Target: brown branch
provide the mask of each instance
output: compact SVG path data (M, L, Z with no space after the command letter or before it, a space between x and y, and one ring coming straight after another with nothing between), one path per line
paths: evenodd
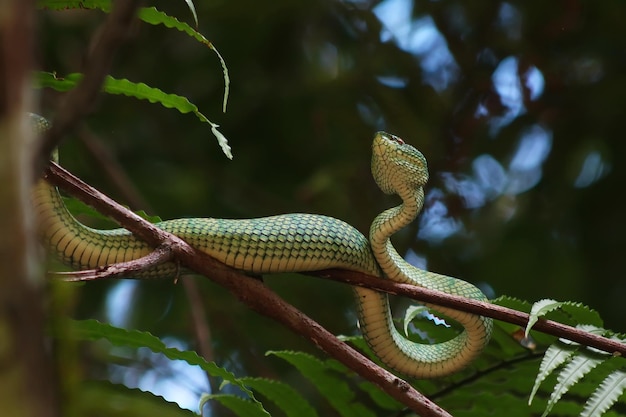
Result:
M102 86L105 78L111 67L114 55L119 46L127 39L131 27L135 19L136 12L141 2L140 0L120 0L113 2L113 7L103 25L96 33L87 58L84 70L84 75L78 86L67 94L58 106L57 117L51 127L44 136L35 155L37 159L36 169L38 174L48 159L53 150L60 142L65 133L73 127L81 117L85 116L91 109Z
M529 320L529 314L487 302L483 302L411 285L398 283L388 280L381 280L380 278L350 271L332 270L312 272L312 275L347 283L353 285L366 287L397 295L405 296L420 301L425 302L496 319L521 326L526 326ZM534 330L569 340L607 352L614 355L620 355L626 357L626 344L618 341L594 334L554 321L540 318L533 327Z
M257 280L252 279L217 261L205 253L192 247L181 239L163 231L123 207L93 188L84 183L56 164L52 163L45 171L47 180L76 196L86 203L96 208L102 213L111 217L142 239L156 247L166 242L171 242L170 246L175 258L188 268L208 277L220 285L228 289L250 308L275 320L314 343L319 348L364 378L376 384L389 395L424 417L434 417L451 416L446 411L431 401L405 381L379 366L343 342L319 324L285 301Z
M117 277L143 271L149 268L172 260L174 256L170 247L165 241L148 255L134 260L107 265L96 269L85 270L66 272L49 272L50 276L69 282L78 282L98 280Z

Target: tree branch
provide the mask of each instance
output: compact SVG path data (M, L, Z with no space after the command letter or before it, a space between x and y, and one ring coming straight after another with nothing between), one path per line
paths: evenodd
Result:
M481 301L470 299L441 292L422 287L399 283L352 271L331 269L323 271L318 271L307 274L350 284L374 289L396 295L408 297L420 301L425 302L496 319L525 327L529 320L529 314L512 309ZM618 341L594 334L554 321L541 318L533 325L534 330L562 338L601 350L614 355L626 356L626 344Z
M364 378L378 385L382 390L420 415L426 417L452 417L446 411L431 401L405 381L379 366L343 342L319 324L288 303L257 280L252 279L217 261L205 253L190 246L185 241L158 228L83 182L56 164L52 163L45 171L46 178L49 182L62 188L121 224L140 238L157 248L167 241L176 260L185 266L209 278L230 291L251 309L275 320L314 343L319 348Z
M85 270L66 272L54 272L50 273L54 278L58 278L68 282L79 282L99 280L110 278L115 278L121 275L126 275L142 271L154 266L173 260L174 255L169 245L165 241L148 255L134 260L107 265L96 269Z

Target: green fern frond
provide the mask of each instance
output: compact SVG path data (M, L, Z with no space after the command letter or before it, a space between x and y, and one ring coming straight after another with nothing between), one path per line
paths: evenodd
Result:
M583 377L605 359L597 355L592 355L588 353L585 353L574 356L558 375L557 379L557 383L554 388L542 417L547 416L554 406L565 393L569 390L571 386L575 384Z
M197 106L184 97L179 95L166 93L157 88L148 86L144 83L137 83L124 79L117 79L110 76L107 76L103 85L103 91L116 95L123 95L149 101L151 103L158 103L166 108L173 108L184 114L192 112L201 122L208 123L220 146L225 155L232 160L232 152L227 140L217 129L220 126L211 121L203 114L199 110ZM41 72L35 73L35 85L38 87L47 87L52 88L58 91L68 91L74 88L81 80L83 75L79 73L73 73L63 77L58 77L55 73Z
M280 381L263 378L242 377L238 380L253 390L259 393L274 403L289 417L317 417L318 415L314 408L295 390L290 386Z
M422 305L411 305L406 309L403 321L404 334L409 337L409 326L412 320L418 316L423 314L423 313L428 311L428 308Z
M354 390L346 383L345 376L333 372L328 363L320 360L304 352L284 351L270 351L265 354L279 357L297 368L300 373L312 383L342 417L375 417L374 413L362 404L355 401L356 397Z
M230 394L203 394L200 399L199 404L199 408L202 416L204 416L202 410L207 402L211 400L217 400L220 404L234 412L239 417L270 417L270 414L264 409L260 403L255 402Z
M561 310L569 315L575 324L582 324L591 325L601 329L605 324L597 311L584 304L577 302L567 301L562 303Z
M192 0L185 0L186 3L192 14L196 27L198 26L198 20L197 13L195 7L195 6Z
M220 378L238 387L254 401L256 401L252 392L230 372L212 362L208 362L202 358L194 351L182 351L175 348L169 348L158 338L148 332L122 329L96 320L75 320L67 319L58 324L60 328L68 329L69 333L79 340L91 341L104 339L113 345L134 348L147 348L156 353L160 353L172 360L181 360L193 366L198 366L211 375Z
M575 352L575 348L567 345L558 344L554 344L547 349L540 365L539 372L536 378L528 402L529 406L530 405L540 386L547 376L551 374L556 369L570 359Z
M223 112L226 112L227 103L229 94L230 79L227 67L224 59L214 45L199 32L187 24L180 21L176 18L158 10L154 7L139 8L138 15L139 19L149 24L156 25L163 25L171 29L176 29L184 33L208 47L216 54L222 68L225 86L223 100ZM107 13L110 12L112 4L110 0L38 0L37 7L43 9L57 10L76 9L96 9L101 10ZM198 26L198 20L194 5L190 0L185 0L193 16L196 26Z
M626 389L626 372L619 370L612 373L606 378L601 383L586 403L579 417L599 417L609 409L618 399L622 395Z
M525 330L525 336L528 337L530 330L540 317L544 316L549 312L561 307L564 304L551 299L543 299L533 304L531 310L529 320Z

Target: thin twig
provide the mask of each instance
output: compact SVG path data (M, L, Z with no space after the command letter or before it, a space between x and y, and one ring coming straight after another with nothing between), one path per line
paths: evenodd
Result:
M141 2L140 0L120 0L113 2L113 7L104 23L94 36L83 72L84 76L76 88L70 91L59 104L56 117L52 126L44 135L36 153L37 162L36 167L38 175L48 159L53 150L60 143L61 139L67 131L74 127L78 120L89 112L92 108L100 91L106 76L110 71L115 53L119 47L128 37L132 25L135 20L136 12Z
M112 186L120 195L122 200L133 210L142 209L150 213L150 207L124 170L120 163L110 149L102 143L101 139L91 132L85 123L80 123L76 130L77 137L83 144L88 152L97 164L96 169L102 172L104 176L111 182Z
M192 247L181 239L162 230L133 213L93 188L84 183L56 164L52 163L44 172L48 181L62 188L117 221L140 238L156 247L165 242L171 242L171 248L176 260L185 266L209 278L229 290L250 308L279 322L309 340L322 350L361 376L377 385L389 395L424 417L450 417L449 413L431 401L405 381L392 373L382 368L343 342L319 324L285 301L257 280L252 279L217 261L205 253Z
M173 260L173 254L171 248L165 243L159 246L149 254L140 258L126 262L122 262L108 265L95 269L66 272L49 272L50 276L69 282L78 282L117 278L149 269L151 267Z

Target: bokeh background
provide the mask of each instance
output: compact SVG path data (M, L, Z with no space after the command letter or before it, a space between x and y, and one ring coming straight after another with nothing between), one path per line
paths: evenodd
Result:
M394 242L413 264L475 282L491 297L506 295L532 301L544 298L584 302L601 313L609 329L626 332L626 282L624 200L626 141L626 4L622 1L431 1L417 0L345 1L196 1L200 31L215 45L226 61L232 79L227 113L221 112L224 83L219 62L212 51L178 31L138 23L131 39L118 53L111 74L187 97L212 121L217 122L233 148L233 161L223 156L207 124L162 106L122 96L102 95L80 132L68 138L62 149L62 164L94 186L134 208L142 208L165 219L186 216L245 218L292 212L320 213L343 219L365 233L375 215L398 201L378 191L369 173L370 143L375 131L385 130L400 136L426 154L431 177L421 218L394 238ZM195 347L189 299L180 283L123 281L85 284L77 289L75 316L95 318L157 334L174 347ZM232 296L206 279L196 278L193 283L203 302L215 361L238 374L282 377L290 369L263 353L269 349L316 350L275 323L246 310ZM38 68L62 75L81 71L91 38L106 16L97 10L40 11ZM349 287L295 274L265 278L271 287L335 333L356 334L356 317ZM160 392L193 408L196 394L207 389L202 373L175 366L148 353L132 361L120 350L118 365L99 366L94 358L92 374ZM193 19L184 2L157 1L150 4L193 25ZM41 89L41 112L53 120L60 93Z

